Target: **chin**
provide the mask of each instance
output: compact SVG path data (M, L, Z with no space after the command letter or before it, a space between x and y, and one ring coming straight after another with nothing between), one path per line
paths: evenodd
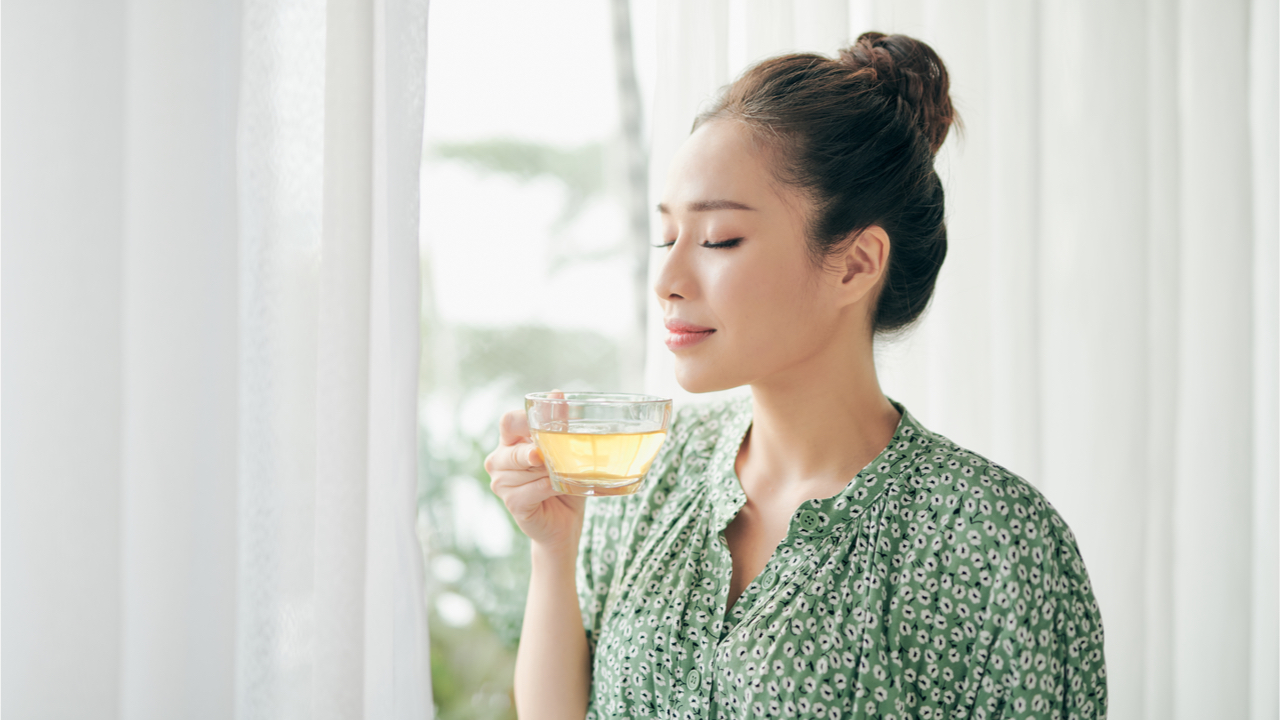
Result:
M716 372L714 367L690 367L691 363L682 362L677 358L675 373L677 383L687 392L697 394L727 390L742 386L747 383L722 373Z

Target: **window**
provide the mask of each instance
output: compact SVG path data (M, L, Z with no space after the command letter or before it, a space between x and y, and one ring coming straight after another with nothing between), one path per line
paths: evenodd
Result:
M497 419L505 410L522 409L524 393L552 389L641 390L648 205L646 179L629 185L628 168L644 159L639 124L623 128L624 106L640 118L638 82L616 71L613 21L610 4L586 0L549 4L466 0L436 0L431 7L422 207L423 305L424 338L421 391L421 517L425 526L434 695L440 718L515 717L510 695L516 645L528 582L528 543L490 489L481 463L497 441ZM628 2L615 3L631 23Z

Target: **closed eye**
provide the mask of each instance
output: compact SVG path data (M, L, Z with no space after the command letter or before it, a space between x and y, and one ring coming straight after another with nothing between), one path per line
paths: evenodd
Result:
M735 238L715 243L703 243L702 246L712 248L730 248L739 245L743 238Z
M715 243L703 243L699 246L710 248L729 248L737 246L744 238L735 238ZM663 244L652 245L653 247L660 248L669 248L673 245L675 241L671 241Z

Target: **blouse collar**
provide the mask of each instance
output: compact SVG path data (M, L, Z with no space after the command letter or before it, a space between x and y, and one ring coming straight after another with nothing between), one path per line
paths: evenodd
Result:
M823 535L843 527L848 521L856 518L906 471L913 460L919 457L931 442L928 438L929 433L903 405L891 398L886 398L902 415L889 443L877 456L855 475L840 493L830 497L809 500L801 504L793 523L800 534ZM713 455L708 474L718 490L712 493L713 509L718 527L725 527L747 500L735 471L737 454L752 422L752 407L750 394L730 401L737 406L727 416L732 419L725 426Z

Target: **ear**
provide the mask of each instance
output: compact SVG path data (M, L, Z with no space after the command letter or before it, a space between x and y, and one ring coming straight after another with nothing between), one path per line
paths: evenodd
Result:
M858 234L837 260L842 273L838 290L843 304L852 304L873 297L886 269L890 251L890 240L886 231L879 226L873 225Z

